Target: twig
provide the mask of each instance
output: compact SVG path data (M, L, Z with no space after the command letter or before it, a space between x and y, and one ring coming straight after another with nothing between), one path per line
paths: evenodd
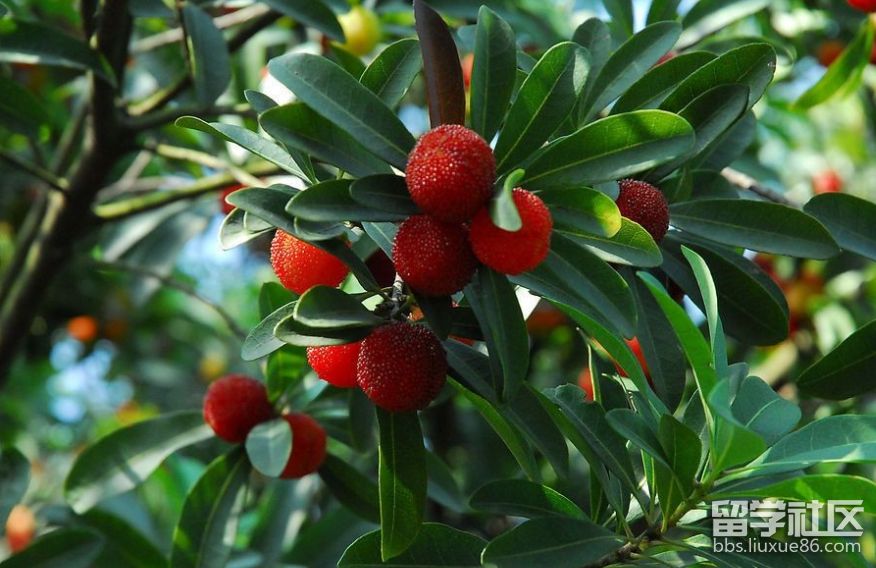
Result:
M205 108L200 106L189 105L183 106L177 106L150 113L144 116L137 116L126 119L124 124L133 130L140 131L171 123L182 116L195 115L203 119L225 115L234 115L252 118L256 118L257 114L248 104L238 104L234 105L224 105Z
M69 183L64 179L56 176L51 172L35 164L25 161L14 154L0 148L0 158L14 167L46 183L50 188L63 193L69 189Z
M269 12L270 8L264 4L254 4L231 13L214 18L213 22L216 27L221 30L236 26ZM150 51L163 46L178 42L183 38L182 28L175 28L146 37L133 43L131 51L135 55Z
M721 171L723 177L733 185L741 189L749 191L769 201L792 207L799 207L784 196L764 186L753 178L737 170L728 167Z

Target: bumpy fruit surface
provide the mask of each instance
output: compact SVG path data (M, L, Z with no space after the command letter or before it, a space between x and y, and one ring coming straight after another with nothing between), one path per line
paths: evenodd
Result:
M244 187L242 184L238 184L229 186L220 191L219 197L220 207L223 214L227 215L233 211L234 206L227 202L226 199L230 194Z
M346 41L342 46L353 54L361 56L370 53L378 43L381 33L379 20L374 12L358 4L348 12L339 16L338 21L344 33Z
M326 434L323 428L310 416L298 413L291 413L282 416L292 428L292 451L285 467L280 477L284 479L297 479L317 471L324 461L326 454Z
M439 340L434 333L424 326L406 323L395 323L377 328L363 341L357 368L357 382L369 398L378 406L390 412L405 412L423 409L438 395L446 380L447 366L446 355Z
M852 7L858 10L865 12L876 12L876 0L848 0L848 4Z
M356 386L356 369L361 342L355 342L347 344L331 346L308 347L306 351L308 362L320 378L337 387L348 388Z
M287 288L301 295L310 288L317 285L322 285L334 287L341 283L348 273L348 268L338 258L319 248L277 229L271 247L271 264L275 273L282 284Z
M622 216L627 218L641 225L653 238L657 242L661 241L667 232L669 224L669 210L668 203L663 193L651 184L636 180L626 179L619 182L620 191L616 202Z
M482 208L471 222L470 239L475 255L482 263L499 272L514 275L533 269L541 263L549 252L550 238L553 225L550 213L542 200L534 194L521 188L514 188L513 199L521 218L522 226L518 231L507 231L496 226L491 219L488 207Z
M445 296L461 290L472 278L477 262L469 243L467 229L461 224L443 222L427 215L416 215L403 222L398 231L393 244L393 257L397 271L407 284L417 292L427 296Z
M232 443L243 442L253 427L272 418L274 411L268 399L265 386L261 382L243 375L229 375L212 383L205 396L203 412L205 420L218 437Z
M476 133L460 125L442 125L428 132L421 137L410 154L406 170L406 180L409 192L414 202L426 213L446 222L463 222L469 220L492 195L495 178L495 160L489 145Z

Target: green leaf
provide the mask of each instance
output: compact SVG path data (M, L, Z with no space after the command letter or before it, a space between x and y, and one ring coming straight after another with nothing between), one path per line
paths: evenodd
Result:
M7 519L11 511L22 499L28 487L30 478L30 464L27 458L15 448L8 447L0 449L0 526L5 528Z
M380 521L378 489L377 484L342 459L329 453L319 471L319 475L334 497L343 505L364 519L376 523ZM379 557L379 540L377 551Z
M342 42L345 38L344 33L334 13L323 0L264 0L266 4L281 13L318 30L335 40Z
M660 496L661 508L666 515L671 515L676 509L694 490L695 479L699 468L702 448L698 434L669 414L661 416L657 436L667 459L668 467L658 479L657 491ZM656 464L658 471L662 468L662 464Z
M383 318L378 317L362 305L361 300L339 289L325 286L314 286L305 292L300 298L295 307L293 314L294 319L306 326L317 328L350 328L373 327L384 322Z
M95 530L104 537L104 548L93 566L100 567L151 568L166 566L167 560L162 552L147 538L126 521L119 517L99 509L93 509L82 517L88 527Z
M470 92L471 122L472 129L488 141L492 140L504 118L514 90L516 78L516 37L509 24L486 6L481 6L478 16Z
M647 423L646 419L636 412L628 408L616 408L606 412L605 417L608 423L620 437L641 449L657 463L670 468L669 460L656 434Z
M424 70L427 100L432 128L442 124L464 124L466 111L464 84L456 46L448 27L440 15L427 4L419 0L414 0L415 29L420 40Z
M195 4L188 3L181 6L185 32L187 39L187 51L197 99L200 105L205 106L212 105L228 86L231 80L231 66L228 48L221 31L215 25L212 18Z
M718 308L718 296L714 279L708 266L701 256L688 247L682 246L680 250L691 267L699 289L707 319L712 355L712 365L720 379L729 377L727 355L726 338Z
M554 516L580 518L585 518L583 511L569 499L549 487L529 481L516 479L507 479L489 482L475 491L470 500L470 505L474 510L501 515L506 515L533 518L548 516Z
M567 444L557 425L552 418L549 409L554 405L528 384L518 390L514 396L504 405L499 408L500 413L504 416L529 438L532 443L547 459L557 474L562 478L568 476L569 462Z
M768 6L771 3L767 0L704 0L694 4L682 20L685 30L678 43L685 47L693 44L710 34L726 28L736 21L756 13Z
M508 113L507 119L496 143L495 152L497 173L501 174L524 161L548 139L566 119L574 107L586 80L589 70L587 51L572 42L564 42L553 47L545 53L523 83Z
M602 192L586 187L571 188L543 191L538 194L550 209L555 231L569 235L588 236L592 234L604 237L612 237L620 231L622 224L621 216L615 202Z
M422 525L426 500L427 482L424 447L418 413L390 413L377 408L377 414L380 433L379 454L379 483L381 539L380 544L381 558L385 561L400 555L410 548L415 541Z
M293 218L285 213L285 207L288 202L299 191L285 186L274 185L266 188L243 188L232 193L226 199L230 204L255 216L271 225L292 235L296 233Z
M308 368L305 349L285 344L268 356L265 373L266 379L266 386L269 400L273 403L277 402L290 388L300 382Z
M798 98L793 107L800 109L808 109L819 105L832 99L838 99L849 95L856 91L861 84L864 71L868 64L874 39L874 26L865 20L861 25L854 39L836 60L830 66L820 80Z
M406 219L407 215L383 210L365 205L351 197L351 180L347 179L325 181L312 186L299 193L288 203L286 210L293 215L311 221L325 222L358 221L398 221ZM389 178L394 176L380 176Z
M864 511L869 514L876 514L876 483L866 478L841 474L817 474L815 475L806 475L773 483L765 486L734 490L722 491L709 495L709 500L743 498L771 498L790 501L816 501L823 502L843 500L863 501Z
M652 0L646 19L647 24L651 24L659 21L668 20L675 20L678 16L678 7L680 3L680 0Z
M169 568L208 568L225 565L230 555L236 534L238 519L242 503L240 497L246 485L251 469L245 453L240 447L227 454L218 458L211 463L187 495L178 523L174 531Z
M679 157L690 151L694 143L693 129L685 120L674 114L657 110L643 110L608 117L589 124L572 134L548 144L526 168L527 175L522 185L530 189L535 189L592 184L624 178Z
M258 91L250 89L246 89L244 92L244 96L252 108L257 114L261 114L270 109L278 106L277 102L270 97Z
M393 112L372 92L335 64L323 57L306 53L292 53L271 60L268 65L271 74L296 94L298 98L319 114L339 127L374 153L400 169L404 169L408 155L414 144L413 138Z
M658 22L647 27L629 39L614 52L605 64L588 95L588 100L579 108L579 123L587 122L613 101L623 94L651 68L664 55L672 48L681 33L681 26L675 22Z
M310 179L285 149L278 145L241 126L224 124L217 122L209 123L193 116L185 116L176 120L175 125L183 128L187 128L207 133L233 143L266 160L278 166L287 172L304 180Z
M525 175L525 171L521 169L517 169L510 173L505 179L501 190L490 203L490 215L493 222L496 226L504 230L514 232L519 231L522 227L522 221L513 198L513 190L517 184Z
M253 361L269 355L281 347L284 343L274 336L274 330L281 321L291 316L294 311L296 301L281 306L262 319L250 332L245 339L241 349L241 358L245 361Z
M737 84L748 86L750 90L749 94L748 109L760 98L773 78L776 64L776 53L770 44L756 43L742 46L726 53L701 67L678 84L661 105L661 109L677 112L689 104L703 93L720 85Z
M23 87L17 82L0 75L0 123L10 130L21 133L33 138L38 138L40 126L48 123L50 118L42 103L27 89Z
M838 254L838 247L828 231L816 219L794 208L774 203L742 199L704 199L671 205L671 225L701 237L728 245L748 248L754 250L804 258L828 258Z
M353 180L349 193L353 200L372 209L394 214L404 218L421 213L419 209L411 199L404 177L392 175L375 175Z
M430 567L476 568L481 566L480 557L486 542L476 536L445 525L434 523L424 523L417 537L406 552L388 561L383 561L381 555L381 531L374 531L361 537L349 546L337 564L341 568L375 568L381 566Z
M298 321L291 315L277 322L273 332L277 339L286 344L301 347L339 345L362 340L371 332L372 327L314 327L308 326Z
M247 229L245 225L246 212L240 209L234 208L230 214L223 219L219 232L219 239L222 250L228 250L244 244L253 240L265 234L274 228L270 227L256 231Z
M763 438L736 418L730 406L730 381L725 379L718 382L715 387L707 398L706 402L714 417L713 433L711 443L712 451L710 455L712 467L715 472L722 472L728 468L748 463L763 452L767 446Z
M364 73L366 66L360 58L349 50L344 46L336 42L331 45L326 56L336 63L352 76L358 78Z
M269 477L278 477L284 469L292 452L292 431L287 421L281 417L273 420L259 424L252 429L247 436L245 446L247 455L253 467L262 474Z
M397 41L386 47L368 66L360 78L360 82L367 88L373 92L390 108L394 108L398 105L421 70L423 65L419 42L412 38L406 38Z
M843 249L876 261L876 233L872 230L876 223L876 203L852 195L835 193L819 195L810 200L804 207L805 211L820 221L829 231Z
M111 84L115 84L114 74L103 57L84 42L55 28L32 22L24 21L13 18L4 18L0 23L0 61L5 62L54 66L91 71Z
M680 82L705 65L716 58L714 54L703 51L694 51L680 54L648 71L644 76L633 84L627 90L612 107L611 114L616 114L641 109L658 107Z
M38 538L22 551L0 562L0 568L61 568L91 568L104 546L104 538L94 531L76 528L60 528Z
M758 377L750 376L744 379L734 400L731 407L734 416L748 428L760 435L768 446L773 445L783 436L793 430L801 418L801 410L796 404L783 398L775 392L771 386Z
M103 500L138 486L170 455L180 449L212 437L212 430L205 424L201 411L192 411L167 414L120 429L102 438L79 454L64 484L65 499L76 512L81 514Z
M653 267L660 266L664 260L660 249L649 233L643 227L628 219L622 217L620 229L613 236L606 238L597 234L585 235L568 235L572 240L581 245L585 246L606 262L618 264L624 264L641 267Z
M554 568L577 568L594 562L617 549L625 542L623 538L608 530L587 520L546 517L528 521L503 534L489 543L483 553L483 564L503 568L530 568L534 566L550 566Z
M796 384L806 394L830 400L841 400L854 397L876 389L876 351L873 347L876 343L876 319L860 328L824 357L806 369L797 379Z
M572 41L582 46L590 53L590 70L581 99L587 96L599 74L611 54L613 43L610 27L597 17L593 17L586 20L577 27L572 36Z

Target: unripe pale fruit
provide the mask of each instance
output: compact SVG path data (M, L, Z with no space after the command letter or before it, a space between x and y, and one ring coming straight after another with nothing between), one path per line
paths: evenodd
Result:
M334 287L340 284L349 272L347 266L336 257L329 253L317 247L281 231L277 230L272 242L270 259L274 271L280 281L284 286L300 295L312 287L318 285Z
M864 12L876 12L876 0L848 0L848 3L851 7Z
M471 249L466 228L461 224L443 222L427 215L417 215L409 218L401 224L393 244L393 257L397 271L402 278L413 290L427 296L444 296L452 294L460 290L470 281L477 266L477 261Z
M506 274L515 275L535 268L542 262L549 252L551 232L553 225L550 213L542 200L534 194L521 188L514 188L513 199L522 221L522 227L517 231L507 231L496 226L493 222L487 206L483 207L472 221L469 236L475 255L482 263L496 271Z
M666 234L669 224L669 210L668 203L662 192L651 184L641 181L629 179L618 181L620 190L616 203L622 216L627 218L641 225L653 238L656 242L660 242Z
M232 443L242 443L255 426L272 418L274 411L268 399L266 388L261 382L243 375L229 375L211 384L205 396L203 412L205 420L219 438Z
M281 416L290 425L292 432L292 451L285 467L280 477L284 479L297 479L317 471L324 461L326 454L326 434L324 429L309 415L297 413L291 413Z
M361 56L370 53L377 44L381 36L380 21L374 12L358 4L348 12L339 16L338 21L344 33L346 41L342 46L353 54Z
M306 351L308 363L320 378L337 387L348 388L356 386L356 369L361 342L355 342L347 344L330 346L308 347Z
M460 125L441 125L425 134L420 138L409 156L406 171L406 182L413 201L426 213L446 222L463 222L469 220L492 195L495 178L495 161L491 148L478 134Z
M406 412L423 409L439 394L446 380L447 366L446 355L437 336L425 326L406 323L394 323L375 329L362 343L357 369L357 382L369 398L378 406L390 412Z

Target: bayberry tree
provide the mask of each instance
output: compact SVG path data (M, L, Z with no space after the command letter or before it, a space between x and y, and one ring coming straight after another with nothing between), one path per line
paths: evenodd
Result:
M195 197L219 192L224 217L217 233L223 249L261 248L274 271L244 303L252 326L241 333L240 358L250 374L227 374L203 390L165 384L173 411L116 428L79 451L42 513L45 534L29 544L36 522L29 509L15 508L28 486L28 459L11 445L0 454L0 512L14 553L1 566L459 566L699 566L868 565L873 551L798 549L780 553L716 549L713 505L726 500L859 501L864 515L876 514L876 419L866 408L876 369L874 308L863 291L876 257L876 204L843 191L839 173L821 167L804 199L774 183L782 163L763 134L783 119L858 91L872 120L876 106L864 73L873 48L872 3L855 1L843 9L845 43L822 76L789 98L770 98L771 90L791 89L798 37L785 41L781 8L768 17L767 2L696 2L680 15L678 2L605 1L604 14L586 17L572 29L559 9L523 2L461 3L440 1L350 7L346 2L274 0L250 4L106 0L102 5L82 0L82 42L22 17L21 5L0 21L0 60L55 65L88 72L83 102L61 135L28 89L3 77L0 113L35 159L2 149L1 158L43 185L23 223L0 290L0 372L7 377L52 277L68 278L67 257L91 248L86 270L124 271L177 290L215 310L234 334L240 330L233 314L171 276L176 247L204 229ZM235 87L229 56L282 18L295 20L289 43L267 62L265 92ZM182 44L183 65L179 77L132 103L141 86L125 80L130 56ZM137 192L143 171L170 160L219 171L175 190ZM110 328L82 315L67 328L78 344L91 344ZM824 277L838 290L827 315L810 301L825 296ZM149 533L154 519L172 516L165 542ZM566 336L547 340L542 326L547 312ZM802 364L784 362L777 344L792 347ZM787 525L765 543L794 540ZM58 148L50 164L42 164L41 145ZM150 34L155 18L174 27ZM856 542L829 534L832 546ZM571 377L557 360L575 362ZM30 370L26 356L12 375ZM227 91L235 104L217 104Z

